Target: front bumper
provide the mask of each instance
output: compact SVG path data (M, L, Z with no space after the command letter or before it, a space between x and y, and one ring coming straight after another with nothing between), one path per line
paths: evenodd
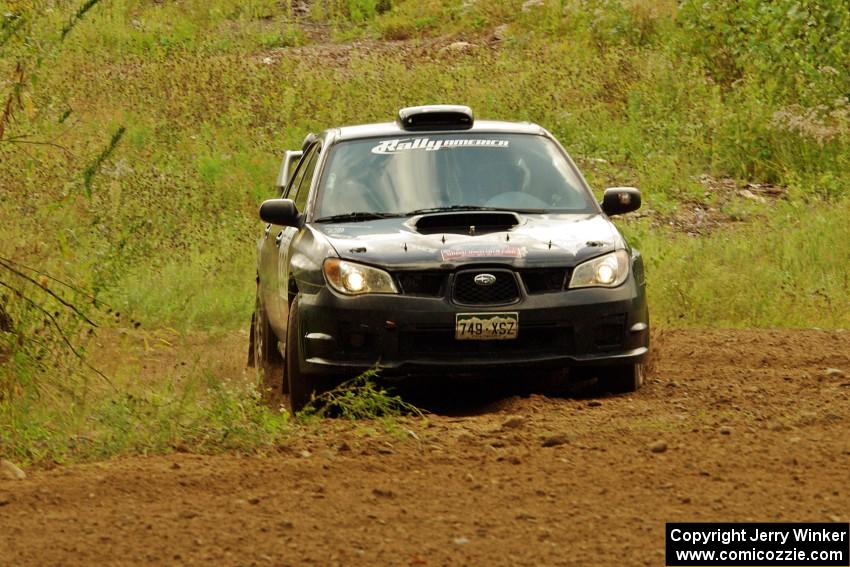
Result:
M459 373L498 368L560 368L566 366L636 363L643 359L649 347L648 313L644 289L631 279L616 289L591 288L524 296L519 303L507 306L474 308L456 305L443 298L429 298L395 295L341 296L325 288L314 294L302 294L299 304L301 370L306 373L344 376L379 367L384 375L397 375ZM456 313L515 311L519 314L518 338L511 340L459 341L454 338Z

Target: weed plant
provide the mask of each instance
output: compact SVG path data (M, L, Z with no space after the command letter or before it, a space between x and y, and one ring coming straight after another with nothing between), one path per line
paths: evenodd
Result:
M423 413L416 407L405 401L400 397L389 392L383 387L377 384L378 371L374 369L365 372L355 378L346 381L336 387L313 398L299 415L303 419L332 416L350 420L371 419L412 415L422 417Z

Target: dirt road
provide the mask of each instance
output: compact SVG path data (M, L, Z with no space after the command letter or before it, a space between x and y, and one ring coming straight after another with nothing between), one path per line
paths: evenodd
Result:
M848 521L850 497L850 332L802 331L687 331L666 332L657 343L659 357L650 383L636 395L589 399L510 395L461 400L428 421L404 423L416 435L377 433L375 424L330 423L266 458L212 457L186 454L121 460L31 473L26 481L0 481L0 564L5 565L576 565L663 565L665 521Z

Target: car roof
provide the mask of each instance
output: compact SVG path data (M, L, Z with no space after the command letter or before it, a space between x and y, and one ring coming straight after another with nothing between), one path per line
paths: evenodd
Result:
M417 136L452 133L458 134L475 133L509 133L542 135L547 132L539 125L527 122L517 122L482 120L475 120L471 128L451 130L442 129L428 130L421 129L411 130L403 129L395 122L354 125L330 129L325 132L326 137L334 142L339 141L388 136Z

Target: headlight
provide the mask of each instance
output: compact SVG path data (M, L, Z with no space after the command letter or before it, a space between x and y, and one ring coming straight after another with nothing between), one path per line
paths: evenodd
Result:
M585 262L574 269L568 288L591 287L615 287L621 285L628 277L630 260L629 255L624 249L613 252Z
M398 293L391 276L385 271L372 267L335 258L330 258L325 260L323 267L326 280L334 290L347 295L356 295L370 293L377 293L394 294Z

